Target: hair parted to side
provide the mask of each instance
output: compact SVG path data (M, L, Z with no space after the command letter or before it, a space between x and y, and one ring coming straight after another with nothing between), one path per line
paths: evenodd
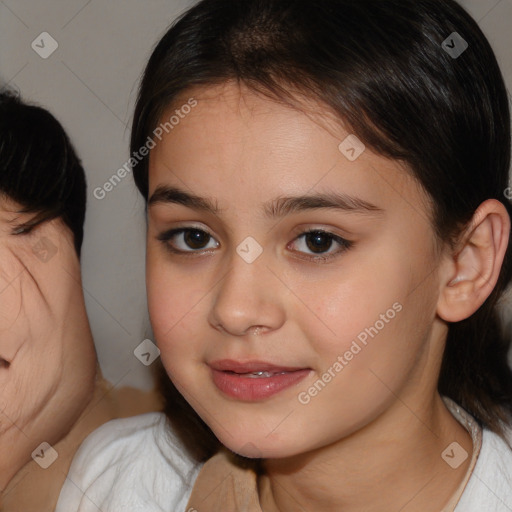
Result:
M23 206L22 212L35 214L30 221L19 227L27 231L44 222L60 217L73 233L76 253L80 257L86 208L86 180L84 170L67 135L62 126L52 114L40 107L26 104L12 91L6 89L0 91L0 194L17 202Z
M481 203L491 197L504 203L510 215L512 207L503 194L507 187L511 148L510 113L506 87L494 53L475 20L453 0L245 0L202 0L177 19L154 49L141 82L132 128L131 149L137 151L156 127L165 111L193 86L207 86L233 81L281 102L294 106L300 97L313 99L333 112L364 144L380 155L404 162L432 200L432 223L439 241L453 243ZM482 307L467 320L450 325L439 381L439 391L467 409L482 424L501 435L512 414L512 373L506 361L511 341L502 333L496 309L497 302L512 277L510 242L497 286ZM170 397L167 413L175 424L194 413L168 382L165 393ZM457 32L470 44L467 50L455 60L440 45L452 32ZM140 194L148 199L148 157L132 169ZM211 449L197 449L198 458L207 458L215 448L215 439L211 433ZM196 422L197 431L204 434L205 426L200 420Z

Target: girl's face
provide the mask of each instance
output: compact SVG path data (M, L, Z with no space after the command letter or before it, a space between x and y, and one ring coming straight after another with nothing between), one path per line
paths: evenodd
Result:
M227 447L245 456L284 457L325 446L367 426L381 416L406 415L412 422L415 418L405 404L427 404L433 399L446 328L435 316L440 288L440 252L436 245L425 194L398 162L388 160L356 145L347 132L324 117L312 117L232 84L225 85L194 90L162 118L163 123L176 116L150 155L147 254L147 282L150 317L165 368L177 388Z

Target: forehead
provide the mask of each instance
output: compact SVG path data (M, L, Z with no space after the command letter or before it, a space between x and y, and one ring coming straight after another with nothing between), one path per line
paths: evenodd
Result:
M312 101L304 104L304 109L291 107L270 99L238 85L226 83L214 86L193 88L184 92L162 116L161 123L181 113L179 122L173 125L151 151L149 170L150 196L158 186L171 183L201 195L218 198L221 209L236 195L239 205L248 205L257 198L304 193L308 191L327 192L334 190L358 196L369 202L384 208L400 203L406 209L421 209L424 218L430 202L404 163L379 156L366 147L356 159L349 159L343 150L347 143L354 142L353 136L340 121L319 104ZM179 109L189 103L192 98L196 103L193 108Z

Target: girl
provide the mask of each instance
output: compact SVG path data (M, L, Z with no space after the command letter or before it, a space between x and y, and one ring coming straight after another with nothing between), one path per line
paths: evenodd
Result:
M147 202L147 291L151 323L167 375L166 386L168 425L159 414L112 422L87 440L69 475L80 490L65 510L281 511L512 511L512 453L511 448L512 374L506 360L510 343L499 328L497 303L511 277L509 238L511 206L505 198L510 160L510 121L507 93L494 54L474 20L453 0L202 0L177 21L154 49L142 80L132 128L131 155L148 155L133 168L136 185Z

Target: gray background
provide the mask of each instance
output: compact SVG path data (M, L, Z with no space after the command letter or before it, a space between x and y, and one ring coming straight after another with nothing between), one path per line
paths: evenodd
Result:
M0 0L0 81L19 89L26 100L34 101L49 109L62 123L73 141L86 169L89 190L82 263L86 302L101 365L105 376L115 385L133 385L146 390L152 386L151 373L133 356L133 351L144 338L151 338L145 295L144 272L144 203L135 188L130 174L101 201L93 196L94 189L103 185L129 158L129 128L139 77L154 45L175 17L195 2L191 0ZM469 10L493 45L507 82L508 89L512 91L512 0L462 0L461 4ZM58 48L48 59L42 59L30 45L43 32L47 32L58 42Z

